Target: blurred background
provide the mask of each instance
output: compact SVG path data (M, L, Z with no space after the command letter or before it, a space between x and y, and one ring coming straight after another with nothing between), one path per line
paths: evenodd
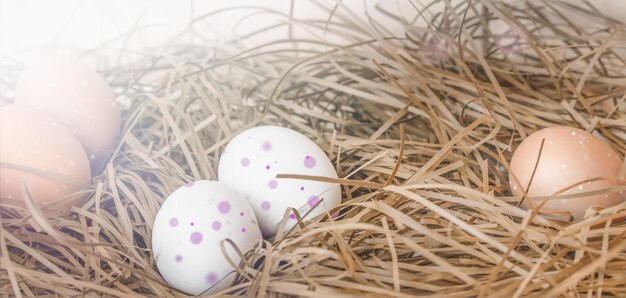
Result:
M332 21L351 22L362 20L355 26L373 28L382 35L404 37L407 27L426 27L446 9L454 9L461 17L469 0L378 0L374 1L356 0L282 0L262 1L246 0L212 1L189 0L183 1L161 0L61 0L51 1L29 0L0 0L0 80L8 82L0 87L0 100L12 98L9 87L15 83L9 73L19 71L32 60L38 57L51 54L71 54L101 71L113 65L127 65L145 58L192 45L204 48L214 46L235 53L274 41L300 39L315 40L318 44L303 42L297 45L298 49L319 51L319 43L349 44L355 40L341 32L325 31L326 22L334 10L351 12L332 16ZM586 9L595 10L622 22L626 21L626 0L528 0L547 4L561 2L554 7L563 7L563 3L581 2ZM563 13L571 19L581 20L576 25L580 29L589 33L598 32L598 21L578 17L575 10L554 9L558 14ZM510 35L510 27L497 22L490 26L491 30L506 37ZM523 0L493 0L513 3ZM625 46L622 51L618 50L626 55ZM317 31L310 31L313 26Z
M110 50L126 49L138 56L144 51L157 52L160 46L169 41L190 42L216 41L242 38L260 28L276 25L272 30L249 39L248 43L259 42L259 37L268 40L290 36L300 36L308 34L296 26L289 27L289 16L300 19L315 19L326 18L337 1L301 1L283 0L261 1L246 0L222 1L196 1L142 0L136 1L114 0L71 0L49 1L26 0L22 1L0 0L0 55L23 62L50 51L59 53L93 49ZM385 14L376 9L377 5L395 15L404 16L409 23L415 16L415 7L425 6L419 1L373 1L349 0L342 3L362 15L369 14L378 19L385 18ZM404 28L400 22L392 22L398 25L392 29L401 34ZM208 16L207 12L216 12L226 10ZM412 13L405 17L402 12Z
M110 51L126 50L123 59L137 58L147 51L153 53L158 52L160 46L172 41L187 43L217 42L239 38L243 46L288 37L311 37L311 33L290 22L290 17L300 20L327 18L335 5L341 3L363 18L371 17L379 22L385 22L385 27L392 35L403 35L406 24L424 24L444 9L446 1L450 7L466 0L435 1L431 0L385 0L379 1L347 0L343 1L325 0L298 1L288 0L257 1L251 0L205 1L139 0L135 1L115 0L64 0L50 1L28 0L0 0L0 56L23 63L43 54L73 53L80 51L96 50L101 54ZM617 19L626 19L626 0L591 0L587 1L603 13ZM272 29L258 35L247 37L251 32L275 25ZM438 2L433 7L430 2ZM517 0L504 0L512 3Z

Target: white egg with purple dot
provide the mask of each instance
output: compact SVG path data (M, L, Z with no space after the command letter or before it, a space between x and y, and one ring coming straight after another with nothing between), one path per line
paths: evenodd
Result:
M337 174L335 168L323 150L307 137L291 129L274 126L260 126L243 131L232 139L226 147L219 161L218 180L239 192L247 199L257 216L263 235L274 235L287 209L295 208L302 217L309 212L305 219L310 219L335 207L341 203L341 191L340 184L310 180L287 178L277 178L277 174L293 174L309 176L318 176L337 179ZM287 229L296 223L296 216L292 213L287 220Z
M206 293L214 293L229 286L232 282L236 272L225 257L220 244L224 239L231 239L243 253L253 248L262 239L255 215L250 205L235 191L224 184L215 181L199 180L180 187L167 198L157 213L152 232L152 248L159 271L168 284L184 292L195 295ZM226 253L236 265L241 260L234 248L225 242Z

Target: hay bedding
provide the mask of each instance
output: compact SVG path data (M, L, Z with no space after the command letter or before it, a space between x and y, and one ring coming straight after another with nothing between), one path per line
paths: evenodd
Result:
M151 225L161 203L175 188L193 179L215 179L217 162L226 142L239 131L256 125L273 124L294 128L315 140L335 162L343 189L343 204L332 212L260 243L254 251L248 252L237 273L240 282L222 295L337 297L482 296L509 297L528 296L626 296L626 226L619 218L626 215L625 204L597 212L580 223L568 223L515 207L520 197L510 197L507 180L507 161L516 145L531 132L553 124L580 127L606 139L623 159L626 152L626 70L623 52L626 26L601 16L584 2L524 2L514 5L483 1L485 5L465 2L430 17L428 27L407 26L406 36L390 36L381 23L358 16L341 5L328 12L334 16L325 20L291 20L287 25L307 29L315 38L303 40L286 39L242 50L246 37L225 45L207 41L199 47L172 41L164 51L128 65L108 64L104 71L126 108L122 140L111 159L99 165L91 186L83 191L90 201L62 217L46 218L31 200L27 210L2 206L0 292L6 296L183 296L166 285L155 268L150 248ZM3 79L3 90L10 90L21 68L13 66ZM498 19L514 28L499 36L487 29ZM579 20L568 18L568 10L590 22L590 26L581 27Z

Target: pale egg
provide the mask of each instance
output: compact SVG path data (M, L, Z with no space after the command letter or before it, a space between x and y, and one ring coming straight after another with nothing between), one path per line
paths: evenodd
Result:
M235 243L242 253L249 251L261 240L261 234L254 214L249 204L236 192L224 184L215 181L199 180L187 184L174 191L165 201L158 211L152 230L152 248L158 270L169 285L182 291L194 295L213 293L228 287L236 275L236 269L227 262L224 252L236 265L241 261L235 249L223 240L230 239ZM226 251L221 250L222 241Z
M82 146L73 134L62 124L52 117L21 106L5 106L0 109L0 160L4 165L0 169L0 193L4 204L16 204L24 208L22 192L22 180L25 179L33 197L43 205L51 203L63 198L70 198L85 185L89 184L91 179L89 162ZM56 204L45 210L54 209L67 209L67 204ZM28 169L9 168L9 164L13 166L24 167ZM74 199L74 204L79 203Z
M512 193L517 196L522 196L532 177L532 182L527 191L529 197L552 196L539 211L544 214L563 215L571 214L577 222L583 218L587 209L591 207L606 208L620 203L626 200L625 190L618 190L580 197L560 199L557 195L563 195L581 193L605 189L613 187L625 187L626 183L621 175L623 163L620 157L609 145L591 134L582 130L570 127L551 127L537 131L525 139L516 149L510 163L511 174L509 180ZM533 203L537 208L543 199L534 199ZM539 156L542 139L545 142ZM524 201L523 207L528 208L528 204ZM537 166L533 177L533 170L537 162Z
M84 147L91 161L111 153L120 130L120 112L111 88L101 75L78 60L69 57L57 56L48 56L37 60L26 67L18 81L15 93L15 103L36 109L56 117L75 134Z
M341 190L339 184L330 182L323 182L303 179L277 178L277 174L291 174L322 177L336 179L337 174L333 165L323 150L307 137L291 129L274 126L260 126L243 131L232 139L226 147L220 159L218 171L218 180L230 186L242 194L250 203L258 217L260 226L265 235L274 235L287 210L295 208L302 217L307 213L306 219L310 219L333 208L341 203ZM292 227L296 222L297 217L292 213L288 217L286 228Z

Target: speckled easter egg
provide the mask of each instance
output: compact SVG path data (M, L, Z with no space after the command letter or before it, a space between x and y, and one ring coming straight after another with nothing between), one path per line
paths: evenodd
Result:
M55 117L73 133L83 145L88 157L93 160L110 153L113 149L120 130L120 112L111 88L101 75L78 60L70 57L60 56L46 56L35 61L26 67L19 79L15 93L15 103L33 108L51 115Z
M547 196L573 194L605 189L613 187L625 187L626 183L621 175L623 163L615 151L606 143L589 133L582 130L570 127L551 127L537 131L524 140L514 152L510 165L512 175L509 175L510 188L515 196L522 196L532 176L532 182L527 192L529 197ZM625 201L626 195L624 190L617 190L611 192L564 199L555 198L550 200L539 210L543 213L569 212L577 221L583 218L586 210L591 207L609 207ZM537 205L544 199L536 199L532 201ZM540 157L541 140L545 140ZM537 162L537 168L533 177L533 170ZM528 208L525 202L522 206Z
M159 210L155 220L152 232L152 247L159 272L170 286L190 294L214 293L229 286L236 274L235 269L229 264L219 244L227 238L232 240L243 253L250 251L261 238L259 227L251 207L239 194L226 185L216 181L200 180L181 186L167 198ZM235 249L224 241L226 253L235 264L239 263L240 259Z
M44 207L45 213L54 209L67 212L70 205L79 203L84 196L75 196L81 189L82 185L88 185L91 181L90 166L84 149L73 134L55 118L21 106L11 105L0 108L0 160L4 165L0 169L0 196L4 205L10 205L25 207L22 186L23 180L27 184L33 198L42 206L61 200L63 201Z
M326 211L340 204L341 200L341 193L340 186L335 183L296 179L282 178L277 178L277 174L293 174L337 178L337 174L331 162L323 150L307 137L291 129L273 126L261 126L246 130L233 138L226 147L219 163L218 180L232 187L242 194L250 203L258 217L260 226L264 234L271 235L276 233L279 223L283 218L286 210L290 208L296 208L301 216L310 211L305 219L309 219ZM296 222L296 218L293 213L289 216L287 227L293 226Z

